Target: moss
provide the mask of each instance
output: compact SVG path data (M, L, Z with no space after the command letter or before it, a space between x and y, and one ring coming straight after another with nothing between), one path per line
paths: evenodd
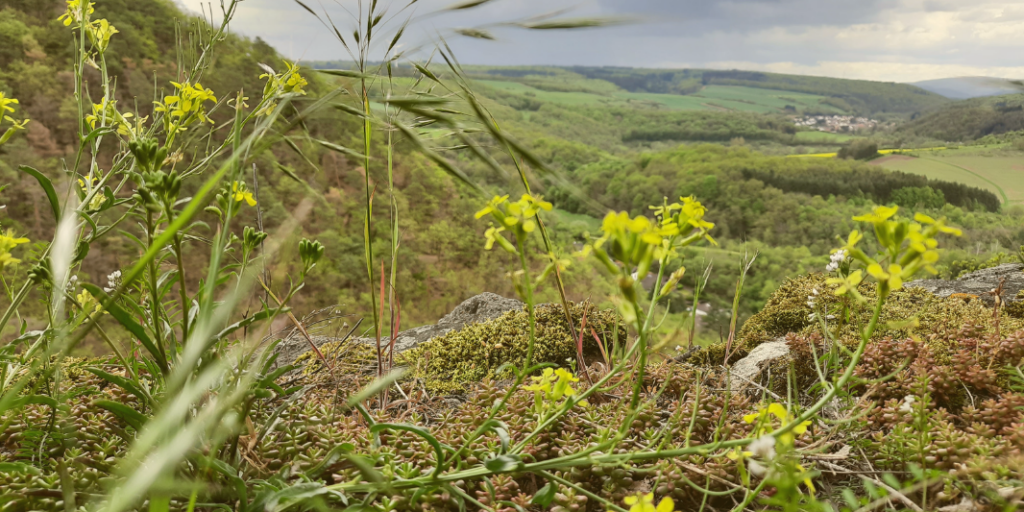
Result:
M402 354L399 361L413 367L415 376L421 378L429 391L436 393L455 393L464 391L469 383L475 383L487 378L503 377L495 371L504 364L520 366L525 362L529 337L529 325L527 312L507 312L495 320L470 325L436 338ZM537 307L536 339L533 363L552 363L565 367L575 361L576 345L560 305ZM591 327L610 345L617 325L619 340L626 340L626 332L616 314L612 310L591 311L587 315L588 332ZM592 336L585 336L584 355L591 362L600 356ZM581 304L571 306L571 315L575 324L579 325L583 311Z
M1019 319L1024 319L1024 290L1021 290L1015 297L1015 301L1006 305L1006 313L1011 317Z
M900 289L891 294L882 310L874 338L879 339L888 336L899 338L914 336L922 337L938 333L953 333L967 325L973 324L994 329L993 310L977 298L940 298L921 288ZM833 295L834 286L826 285L826 275L812 274L787 281L771 296L763 310L749 318L740 331L738 337L746 350L751 350L762 343L793 333L810 333L819 330L819 324L810 320L809 316L813 311L807 304L808 296L814 295L813 290L818 290L817 301L819 311L826 306L834 312L842 299ZM831 323L838 326L834 336L845 344L856 344L859 340L859 328L869 322L872 312L870 305L874 302L875 292L873 284L865 281L858 289L867 300L867 304L852 304L847 322L836 320ZM929 343L941 362L946 362L954 345L948 336L933 336ZM1001 313L1001 332L1012 332L1024 328L1024 320L1008 308ZM917 319L917 325L905 325L911 319Z

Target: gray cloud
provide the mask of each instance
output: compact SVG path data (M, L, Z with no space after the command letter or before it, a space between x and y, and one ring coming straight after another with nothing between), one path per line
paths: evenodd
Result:
M591 0L581 5L576 0L496 0L480 8L419 19L407 33L417 41L428 42L439 33L452 36L451 28L486 25L564 8L577 7L570 15L606 15L631 17L635 23L609 28L562 32L493 28L500 41L490 42L451 37L452 44L463 62L505 65L549 64L560 65L610 65L644 67L739 67L884 80L908 81L968 74L1024 77L1024 59L1019 57L1024 29L1024 6L1017 0ZM251 36L259 35L289 56L311 60L347 58L342 48L316 20L291 0L245 0L234 29ZM346 11L333 0L308 0L308 5L323 8L350 34ZM415 14L419 16L449 4L452 0L419 0ZM192 8L201 0L179 0Z

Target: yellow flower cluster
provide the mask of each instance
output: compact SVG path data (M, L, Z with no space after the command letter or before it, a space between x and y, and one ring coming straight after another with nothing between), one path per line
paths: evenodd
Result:
M757 423L755 430L755 435L759 437L767 434L776 428L787 424L794 419L783 405L779 403L773 403L764 408L759 408L758 412L744 416L744 421L749 424ZM801 423L788 432L777 437L778 441L784 445L789 446L793 444L795 438L794 434L798 436L804 434L811 423L809 420ZM774 425L771 416L773 416L779 421L779 425Z
M853 259L863 264L868 275L877 281L880 294L883 298L891 292L902 288L903 283L921 270L936 274L937 270L933 266L939 259L937 235L941 234L962 235L960 230L946 225L944 217L937 220L923 214L916 214L913 222L896 217L898 207L879 206L870 213L852 218L853 220L872 224L878 244L882 252L878 259L870 257L857 246L865 237L858 229L851 232L843 248ZM845 276L828 279L829 284L837 285L835 295L850 295L862 302L863 298L856 289L864 278L864 271L856 270Z
M279 94L289 94L306 95L304 88L308 85L308 81L301 75L299 65L285 61L288 70L281 74L273 73L273 70L267 67L268 72L258 77L261 79L267 79L264 92L264 98L271 98ZM256 115L269 115L274 112L277 106L277 102L272 100Z
M84 23L86 27L86 32L94 47L101 53L106 51L113 36L120 32L105 19L90 21L90 17L95 11L93 1L83 4L82 0L67 0L66 12L58 18L66 26L77 24L76 28Z
M209 101L216 103L217 99L212 89L204 88L198 81L196 84L171 82L178 94L166 96L163 102L153 102L156 106L155 111L168 114L165 122L179 130L183 130L196 121L214 123L206 117L205 103Z
M67 0L66 12L57 19L61 20L65 26L70 26L74 23L81 23L83 19L82 13L83 7L82 0ZM84 7L86 18L95 12L95 2L87 2Z
M529 194L523 194L520 200L515 202L508 202L509 196L496 196L482 209L475 214L475 218L479 219L489 214L498 222L498 226L490 226L485 235L487 241L485 246L486 250L491 250L496 242L509 253L516 253L515 247L500 233L509 229L519 240L536 229L537 224L535 219L540 211L549 211L553 210L553 205L539 197L535 197Z
M660 260L667 256L672 257L677 249L691 244L703 238L714 244L714 240L708 233L715 225L704 219L707 209L693 197L680 198L681 203L666 204L658 207L650 207L655 211L657 222L644 216L630 217L627 212L608 212L602 223L603 236L592 245L584 248L583 255L593 251L611 272L630 271L635 268L637 276L646 276L654 260ZM614 261L624 264L625 268L619 267Z
M131 113L120 113L116 108L116 100L110 101L104 99L98 104L94 104L92 110L92 114L86 116L86 122L95 130L98 124L102 126L112 127L116 127L117 133L123 136L134 136L135 129L129 120L135 116Z
M13 125L0 134L0 145L4 144L13 136L16 131L25 129L25 127L29 122L29 120L18 121L7 114L15 112L14 106L10 106L20 104L17 99L8 97L0 90L0 128L5 120Z
M534 392L535 402L535 410L539 415L559 405L563 398L575 396L577 394L572 384L580 381L570 372L562 368L555 370L546 367L541 376L531 377L533 384L524 386L523 389ZM587 401L580 401L581 406L587 406Z
M8 265L16 265L22 261L14 257L10 252L19 245L28 243L29 239L22 237L18 237L14 235L12 230L8 229L5 233L0 231L0 272Z
M99 314L102 310L102 306L98 300L87 290L83 289L76 297L78 304L87 315L91 317Z
M727 458L741 463L745 462L751 473L760 476L768 475L768 468L764 465L771 463L777 457L776 446L784 454L792 450L796 436L804 435L811 424L809 420L801 422L788 432L773 437L769 434L776 429L796 420L781 403L773 403L765 407L761 407L757 412L744 416L744 421L749 424L756 424L753 435L757 438L747 446L745 450L735 449L725 454ZM812 494L816 491L807 469L791 460L787 460L782 463L790 462L794 470L799 471L798 475Z

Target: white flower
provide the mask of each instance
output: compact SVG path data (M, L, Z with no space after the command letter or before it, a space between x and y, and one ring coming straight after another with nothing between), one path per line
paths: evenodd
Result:
M120 270L117 270L107 276L108 282L108 286L104 288L105 293L110 293L114 291L120 284L122 274Z
M916 400L915 396L909 395L904 397L904 401L901 405L899 409L902 412L913 413L912 405Z
M766 460L770 460L774 458L776 454L775 449L776 439L770 435L765 435L749 444L747 450L754 456L760 457Z
M748 469L753 476L758 477L763 477L767 472L767 468L763 465L755 460L748 460Z
M838 270L840 265L846 258L846 250L841 249L833 253L830 257L830 263L826 267L826 272L834 272Z

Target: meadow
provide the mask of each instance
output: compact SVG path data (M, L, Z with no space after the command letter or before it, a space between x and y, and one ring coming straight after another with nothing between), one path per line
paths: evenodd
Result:
M740 86L709 85L695 93L687 95L618 91L605 94L579 91L568 92L543 90L516 81L488 80L477 80L479 84L506 92L522 95L540 101L569 106L619 106L665 108L677 110L709 110L763 113L787 113L786 107L792 107L801 112L830 113L846 113L841 109L820 102L827 99L825 96L787 91L778 91Z
M887 169L923 175L929 178L962 183L986 189L998 194L1006 204L1024 203L1024 158L1019 154L1001 150L965 148L916 153L912 155L898 154L888 155L874 162Z

